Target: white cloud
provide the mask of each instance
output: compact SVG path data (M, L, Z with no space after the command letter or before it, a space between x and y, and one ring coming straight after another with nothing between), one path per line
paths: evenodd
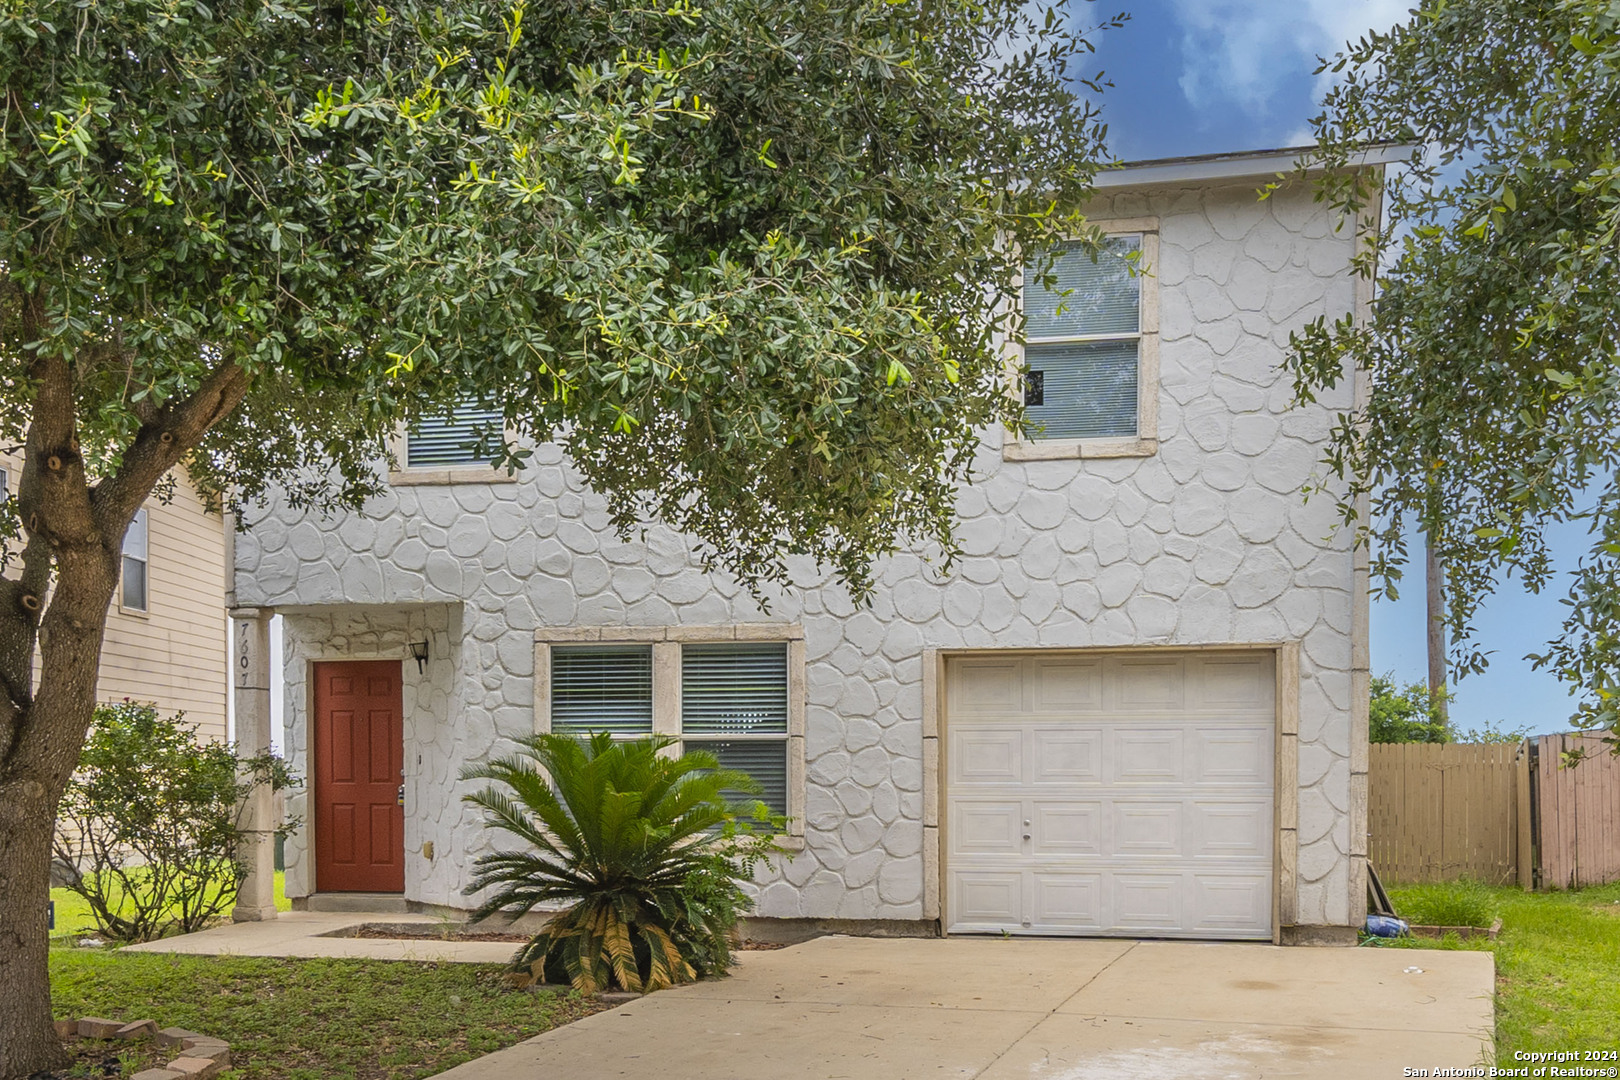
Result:
M1180 87L1189 101L1202 112L1236 107L1262 116L1283 81L1314 69L1317 55L1330 56L1372 28L1385 29L1405 19L1412 0L1172 0L1182 30Z

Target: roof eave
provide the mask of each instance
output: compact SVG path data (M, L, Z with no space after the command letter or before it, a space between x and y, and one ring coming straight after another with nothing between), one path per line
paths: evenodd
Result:
M1296 172L1302 159L1307 162L1318 151L1314 145L1247 152L1170 158L1126 163L1117 168L1099 171L1092 184L1099 189L1167 183L1201 183L1210 181L1265 177ZM1417 148L1416 144L1373 144L1351 156L1350 163L1353 168L1371 168L1410 161Z

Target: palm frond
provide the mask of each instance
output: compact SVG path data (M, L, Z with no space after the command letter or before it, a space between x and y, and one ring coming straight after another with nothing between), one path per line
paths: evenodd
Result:
M521 846L480 855L467 893L483 895L474 920L502 912L520 914L540 905L566 905L512 960L512 978L533 981L560 970L581 993L614 987L650 991L725 970L731 963L730 939L749 902L738 882L769 847L769 840L738 829L739 812L752 812L751 804L730 802L728 792L760 790L747 775L721 768L713 754L696 750L673 759L660 754L673 740L663 736L617 741L604 731L583 740L549 733L516 738L518 752L467 768L462 777L493 781L464 800L483 809L486 826L512 836Z

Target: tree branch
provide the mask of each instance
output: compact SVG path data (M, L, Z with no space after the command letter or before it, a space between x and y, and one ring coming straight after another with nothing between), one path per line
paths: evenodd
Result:
M89 499L96 523L104 535L121 537L128 523L161 478L195 448L210 428L236 408L246 394L251 381L246 371L228 359L212 370L189 397L163 405L140 429L116 473L97 484Z

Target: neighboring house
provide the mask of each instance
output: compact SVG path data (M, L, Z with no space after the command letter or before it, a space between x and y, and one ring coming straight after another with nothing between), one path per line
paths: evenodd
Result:
M1119 251L1139 251L1148 274L1132 278L1117 260L1065 257L1058 270L1069 300L1028 289L1029 417L1043 429L1027 442L990 432L959 505L963 558L947 580L909 554L885 561L871 608L856 609L840 586L803 565L767 617L727 576L705 574L680 535L655 528L642 543L618 540L603 506L550 444L514 479L468 459L476 415L405 436L391 490L359 512L330 518L271 504L236 543L235 595L247 618L285 617L286 745L293 770L313 778L287 851L287 892L301 902L343 890L398 894L411 905L464 908L473 859L492 845L457 773L528 730L668 732L752 773L791 822L788 855L759 879L758 914L862 931L1098 935L1351 942L1364 914L1367 793L1366 566L1339 525L1331 493L1307 499L1335 414L1352 407L1352 388L1297 409L1281 362L1291 332L1313 318L1364 311L1370 291L1349 269L1364 222L1337 223L1306 183L1292 182L1260 202L1255 191L1296 159L1287 151L1145 163L1102 175L1091 215Z
M123 547L120 579L107 620L96 696L101 703L128 699L155 703L164 714L179 712L206 738L227 739L228 651L225 594L229 545L223 515L209 510L182 467L172 473L172 496L166 503L159 494L149 498L129 528ZM21 473L21 460L15 455L0 456L0 497L14 495Z

